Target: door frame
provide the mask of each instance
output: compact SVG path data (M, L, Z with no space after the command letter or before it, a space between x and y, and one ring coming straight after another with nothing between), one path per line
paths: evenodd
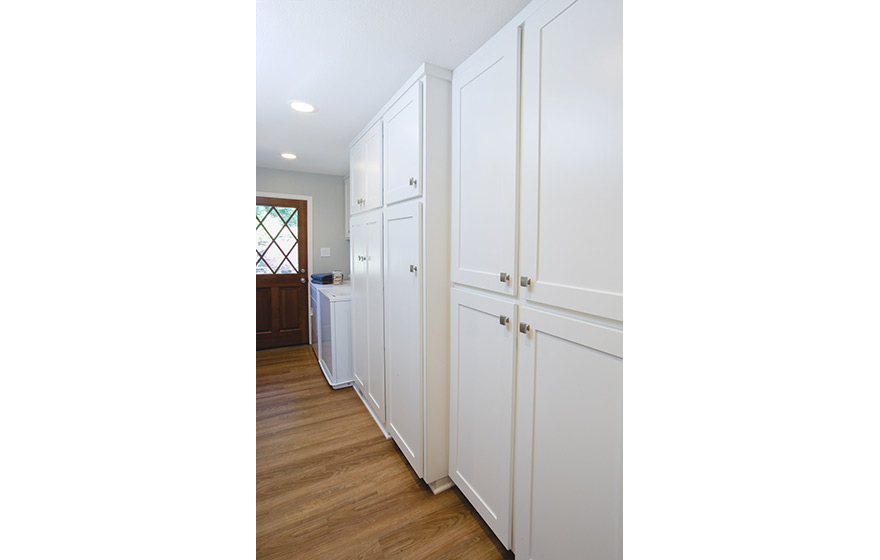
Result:
M306 201L307 235L308 239L307 248L307 268L310 275L314 272L312 265L313 261L313 221L311 218L313 214L313 197L309 195L302 195L283 193L260 191L256 191L256 197L280 198L291 200L301 200ZM309 344L314 343L311 339L312 310L311 305L311 282L310 278L307 284L308 288L307 293L309 325L308 324Z

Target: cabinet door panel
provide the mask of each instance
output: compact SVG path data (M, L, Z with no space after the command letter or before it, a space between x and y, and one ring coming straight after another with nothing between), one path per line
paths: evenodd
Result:
M365 142L360 140L351 147L350 156L350 168L348 208L349 214L354 214L362 210L362 200L364 196L366 181L366 155Z
M421 177L422 127L421 92L422 82L418 81L388 110L383 119L385 129L384 160L385 178L384 187L386 205L421 195Z
M514 530L516 556L528 559L588 557L607 560L621 558L622 438L622 332L528 308L520 308L520 321L531 326L527 334L518 334L519 344L517 383L515 510Z
M365 180L362 209L367 210L378 208L382 206L382 140L383 128L381 119L368 132L365 136Z
M354 380L362 395L366 394L369 370L368 307L366 264L363 258L366 254L366 233L363 216L356 216L351 219L351 259L352 308L351 312L352 330L352 371Z
M334 350L333 345L331 313L331 304L326 294L319 294L320 304L320 327L321 331L320 340L320 360L324 365L331 378L331 383L337 382L334 375L336 366L333 359Z
M366 260L368 331L368 387L365 395L374 412L381 422L386 422L386 385L383 320L384 312L384 292L382 246L382 215L380 211L369 215L369 219L365 220Z
M619 0L551 0L526 21L523 34L521 275L531 278L532 284L526 291L527 299L622 321L622 10Z
M388 295L385 314L386 341L387 419L387 428L418 475L423 476L422 457L423 410L422 406L421 311L421 202L413 202L386 210L385 227L385 278Z
M517 180L519 44L519 28L513 28L483 46L465 67L456 70L453 79L453 115L452 206L453 210L452 239L452 278L455 282L507 294L516 294L518 282L516 266L517 218ZM500 280L501 272L511 277L505 281Z
M505 546L510 548L513 462L513 419L516 342L516 307L514 303L452 289L450 407L450 458L449 475ZM500 317L507 317L510 321L504 325Z

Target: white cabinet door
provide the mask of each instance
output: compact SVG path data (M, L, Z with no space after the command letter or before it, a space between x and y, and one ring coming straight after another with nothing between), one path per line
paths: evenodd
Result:
M346 177L343 184L344 196L344 206L343 210L344 214L344 231L345 239L350 239L350 216L351 212L350 197L350 177Z
M522 104L522 212L520 275L532 282L525 291L526 299L612 319L622 321L622 10L620 0L550 0L525 21L523 35Z
M369 214L365 222L366 244L366 258L368 323L367 328L369 337L367 350L369 355L368 384L365 396L367 401L381 422L386 422L386 395L384 341L384 297L382 241L382 212L374 212Z
M349 208L351 214L380 207L382 203L382 123L380 119L351 147L350 164L350 189Z
M369 369L369 328L366 261L366 232L363 215L351 218L351 239L350 243L351 255L351 261L352 307L351 311L352 329L352 371L355 383L363 396L366 394ZM315 315L314 319L318 319L319 315Z
M351 265L352 273L351 322L353 377L364 398L381 423L385 421L385 387L383 315L382 228L381 211L355 215L351 221Z
M319 294L320 338L320 356L319 360L323 365L329 377L329 382L331 386L337 382L334 374L336 367L334 359L333 335L332 312L331 302L325 293Z
M368 210L382 207L382 123L380 120L369 130L365 137L366 148L366 181L364 189L364 199L362 205L362 210Z
M349 186L349 194L347 208L350 215L354 214L362 210L362 202L364 198L366 181L366 145L362 138L352 146L350 151Z
M311 307L310 312L310 317L311 321L310 326L310 342L316 357L320 362L320 340L319 336L320 330L320 321L319 298L316 285L310 283L310 303Z
M335 301L331 306L332 342L334 367L333 372L334 383L338 385L349 384L353 381L351 371L351 301Z
M517 273L517 167L518 128L519 29L514 27L496 36L467 61L467 65L456 70L453 76L452 167L452 281L501 293L515 295L519 284Z
M384 125L384 179L385 203L389 204L421 195L422 112L421 107L421 96L422 81L418 81L396 102L392 106L383 117Z
M512 302L452 289L451 343L449 476L480 514L505 547L511 547L511 514L512 506L514 391L517 332L516 305Z
M517 373L514 532L516 557L526 559L565 558L592 558L606 560L621 559L622 437L622 332L526 307L520 307L520 323L530 325L525 334L520 333Z
M387 401L387 428L419 477L423 477L423 432L421 335L422 331L421 272L421 202L412 202L385 210L385 279L388 296L386 301L385 320Z

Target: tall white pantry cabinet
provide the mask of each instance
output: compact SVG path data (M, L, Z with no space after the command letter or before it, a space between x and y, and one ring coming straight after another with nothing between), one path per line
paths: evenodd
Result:
M450 429L449 475L502 542L522 558L575 558L620 559L622 552L622 9L620 0L536 0L452 73L452 187Z
M350 188L352 281L353 373L357 391L386 435L392 437L418 476L437 493L452 485L448 477L450 263L450 71L425 63L397 92L351 144Z

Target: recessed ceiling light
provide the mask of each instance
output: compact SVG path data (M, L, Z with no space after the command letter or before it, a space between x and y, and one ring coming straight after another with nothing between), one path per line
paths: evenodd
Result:
M281 156L282 157L286 159L296 159L297 157L297 155L292 153L282 153Z
M290 104L291 108L297 111L307 113L316 112L317 108L311 104L303 101L291 101Z

